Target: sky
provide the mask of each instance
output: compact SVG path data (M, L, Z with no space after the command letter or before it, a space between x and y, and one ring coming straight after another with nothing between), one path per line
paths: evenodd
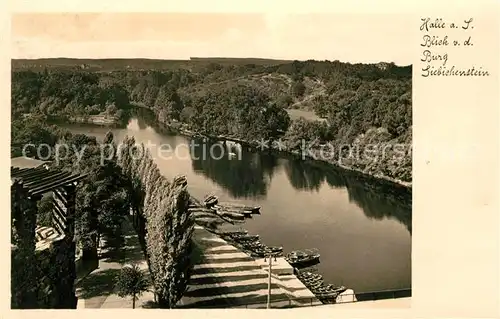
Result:
M412 40L407 16L400 14L354 14L312 13L308 14L218 13L15 13L11 19L11 58L43 58L58 57L81 58L131 58L186 59L190 57L247 57L308 60L337 60L354 63L394 62L399 65L412 64Z

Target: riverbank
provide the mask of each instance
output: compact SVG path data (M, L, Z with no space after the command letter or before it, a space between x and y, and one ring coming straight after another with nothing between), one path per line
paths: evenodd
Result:
M275 147L271 147L271 150L283 153L292 155L295 157L299 158L313 161L332 166L350 172L359 174L365 177L371 178L379 181L381 180L404 187L411 190L412 186L412 182L407 182L380 174L375 174L353 167L341 164L338 160L333 160L329 161L327 160L321 159L319 155L315 156L310 156L302 153L298 151L286 150L279 150ZM329 153L324 155L330 155Z
M407 182L380 174L375 174L353 167L341 164L338 160L327 160L321 159L319 155L310 156L300 151L295 151L288 149L283 145L277 146L270 145L265 149L278 153L291 156L304 160L314 161L357 174L379 181L389 182L398 186L401 186L410 190L412 189L412 182ZM210 136L184 129L178 129L176 132L181 135L188 137L193 137L198 136L219 141L230 141L236 139L222 136ZM245 146L256 149L258 148L262 148L262 146L245 140L237 139L238 143L245 144ZM176 128L169 127L171 130ZM314 151L309 152L313 153Z
M25 119L29 119L35 117L42 120L49 124L76 124L93 125L114 128L118 128L126 126L130 116L121 116L123 117L108 115L110 114L104 114L73 117L65 116L44 115L40 115L24 114L23 117Z
M106 126L112 126L116 125L120 122L119 121L118 117L114 116L102 115L90 115L92 116L84 117L71 117L67 120L72 123L79 124L90 124Z

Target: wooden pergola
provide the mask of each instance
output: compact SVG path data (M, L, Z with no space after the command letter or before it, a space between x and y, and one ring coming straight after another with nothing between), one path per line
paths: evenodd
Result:
M12 183L22 183L24 188L27 190L30 195L34 196L43 194L58 188L74 184L85 177L87 175L78 174L74 174L70 172L52 169L50 169L45 164L34 168L25 168L11 167L11 177Z
M23 198L31 201L35 203L45 194L51 192L53 193L53 201L54 207L52 219L53 227L61 234L72 237L74 234L74 226L72 222L74 217L76 188L77 182L86 177L86 175L78 174L54 169L50 169L45 164L34 168L23 168L11 167L11 189L14 193L14 200L20 200ZM13 209L13 218L18 218L19 212Z

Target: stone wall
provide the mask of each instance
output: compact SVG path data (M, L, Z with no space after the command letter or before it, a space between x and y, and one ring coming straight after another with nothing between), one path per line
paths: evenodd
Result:
M11 255L12 260L11 277L12 300L11 307L14 309L24 309L28 308L35 309L45 308L52 309L75 309L77 300L75 292L74 283L76 278L75 255L75 244L63 235L56 238L43 240L37 243L33 263L30 267L26 267L24 260L23 255L16 246L12 246ZM20 299L23 296L16 296L18 290L31 292L27 300ZM30 277L34 279L29 282L23 280L23 274L27 271L31 271Z
M36 259L39 266L39 271L38 275L40 286L38 291L43 294L39 295L39 308L62 309L76 309L77 301L74 284L76 278L75 257L75 243L64 236L61 236L55 240L51 241L49 245L44 249L36 251Z
M13 183L11 193L12 244L11 273L11 308L32 309L37 308L37 289L36 287L37 279L36 275L37 271L35 256L35 228L37 208L36 201L29 199L21 184Z

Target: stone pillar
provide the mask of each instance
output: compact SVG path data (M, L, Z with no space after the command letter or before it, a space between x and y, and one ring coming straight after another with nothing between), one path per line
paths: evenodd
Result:
M27 192L19 182L15 182L11 187L11 194L12 198L11 205L11 213L13 220L14 231L13 242L13 248L11 254L11 307L15 309L34 309L38 307L37 294L37 266L35 256L36 239L35 233L37 210L37 201L41 197L29 197Z
M49 253L50 263L50 277L52 291L51 296L52 303L51 308L60 309L76 309L77 303L77 299L74 285L76 277L75 266L75 242L69 238L65 237L62 240L52 243Z

